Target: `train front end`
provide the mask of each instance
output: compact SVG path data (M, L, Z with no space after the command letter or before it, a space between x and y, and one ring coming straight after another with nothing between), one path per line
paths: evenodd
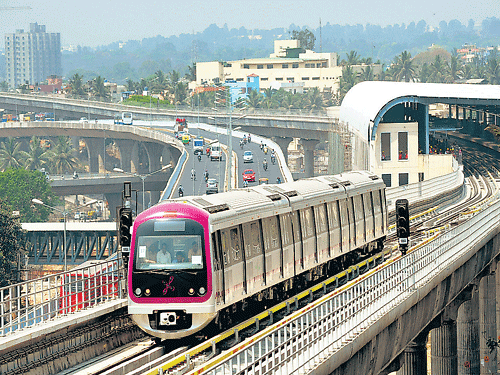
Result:
M160 339L174 339L191 335L202 329L216 317L215 302L212 285L212 265L210 253L209 218L208 212L188 204L177 202L166 202L157 205L141 213L136 219L133 226L128 278L128 310L134 322L147 333Z

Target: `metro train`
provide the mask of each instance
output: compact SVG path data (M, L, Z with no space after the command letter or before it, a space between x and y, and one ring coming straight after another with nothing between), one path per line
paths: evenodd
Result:
M185 197L161 202L138 215L133 224L128 272L128 311L135 323L158 341L179 338L195 334L212 322L221 327L236 314L256 302L286 296L297 286L339 272L346 263L350 264L361 255L382 250L387 233L387 207L383 180L367 171L355 171L339 175L315 177L277 185L262 185L211 195Z

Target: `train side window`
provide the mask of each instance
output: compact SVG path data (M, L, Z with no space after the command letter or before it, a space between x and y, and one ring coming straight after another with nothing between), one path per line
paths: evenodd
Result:
M273 216L263 219L262 220L263 229L264 235L264 242L265 250L272 250L276 249L280 247L279 236L279 232L277 220L277 216Z
M369 213L371 217L373 214L372 197L371 192L370 192L363 195L363 200L365 211L364 209L365 215L368 213Z
M300 229L300 223L301 219L299 213L299 211L294 211L291 216L292 220L294 239L295 242L301 242L302 240L302 233Z
M352 201L355 219L357 221L363 220L363 206L361 197L360 195L352 198Z
M349 218L349 222L350 224L354 224L355 223L354 216L354 204L352 196L349 201L348 199L347 210Z
M300 210L300 215L302 227L302 230L303 238L309 238L313 236L314 235L313 222L312 213L311 208L308 208Z
M338 207L338 201L334 201L336 202L329 202L327 206L328 210L328 218L329 226L330 230L336 228L340 226L339 214Z
M341 200L340 202L339 200L340 208L340 215L341 225L349 225L350 217L349 219L349 214L347 206L347 200Z
M325 209L324 203L319 205L314 207L316 223L316 227L317 233L323 233L327 231L327 227Z
M288 214L284 214L280 215L281 233L281 237L283 246L291 245L292 241L292 230L290 218L290 214L286 213Z
M379 191L375 191L372 193L374 212L377 214L381 212L380 201L380 195Z
M230 229L231 249L231 261L238 262L242 260L242 249L240 237L239 233L239 229L240 228L237 227Z
M221 246L224 263L224 265L229 265L231 262L230 250L229 235L229 230L225 229L220 231L221 235Z
M262 244L261 237L261 232L260 223L261 222L257 221L251 223L251 233L252 239L251 241L253 254L256 255L260 255L262 254L262 250L261 245Z

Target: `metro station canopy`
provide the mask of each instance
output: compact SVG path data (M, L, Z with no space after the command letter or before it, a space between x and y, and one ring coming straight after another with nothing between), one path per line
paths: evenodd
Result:
M427 108L429 104L442 103L498 114L500 110L500 85L449 84L393 82L377 81L365 81L356 85L346 94L340 109L339 118L341 122L348 123L350 127L358 131L360 136L365 140L375 140L378 124L383 121L384 116L394 107L403 103L414 103L421 104ZM389 122L405 122L403 117L398 121Z

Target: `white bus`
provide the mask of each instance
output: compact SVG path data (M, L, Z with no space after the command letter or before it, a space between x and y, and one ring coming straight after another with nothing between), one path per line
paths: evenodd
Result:
M122 115L122 124L125 125L132 125L133 123L133 116L131 112L123 112Z

